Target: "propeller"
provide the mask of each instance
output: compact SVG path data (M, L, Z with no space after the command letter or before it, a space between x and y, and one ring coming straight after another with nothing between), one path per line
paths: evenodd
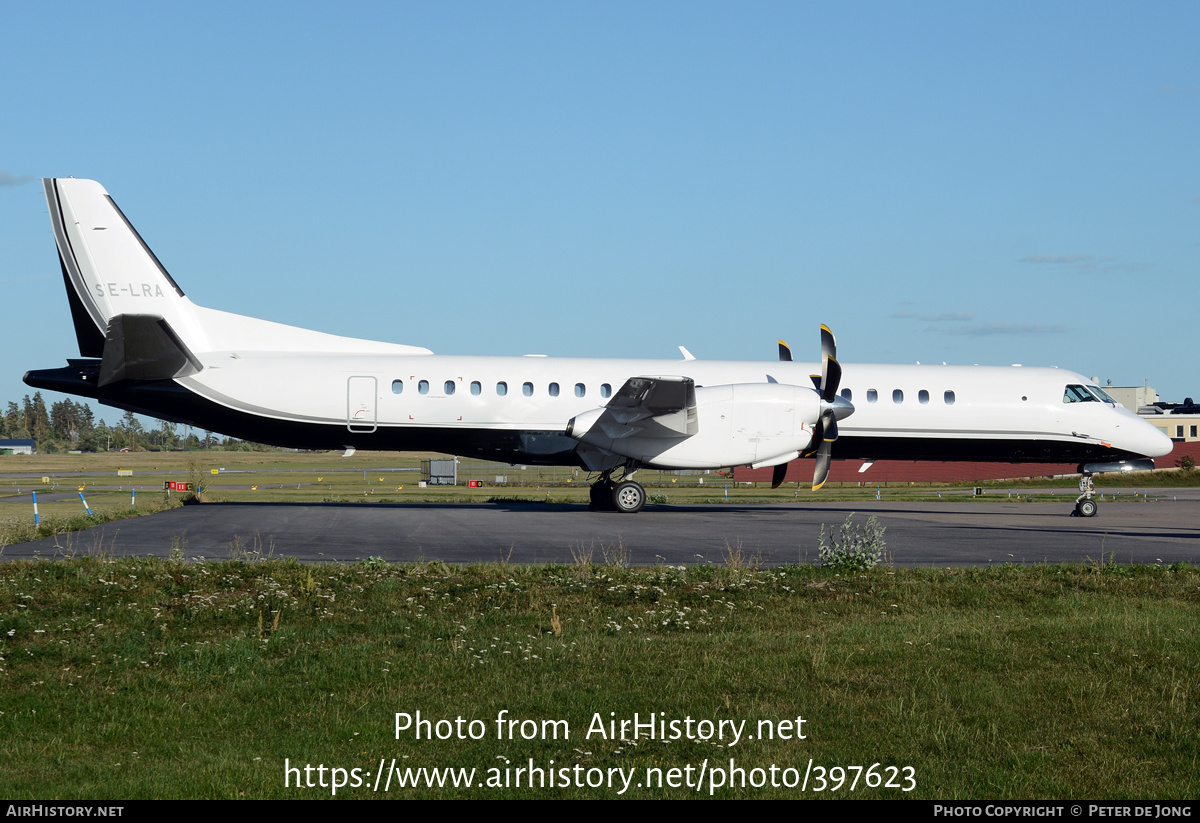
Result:
M832 459L832 446L839 436L837 422L855 411L850 402L837 394L842 374L842 369L836 358L836 340L831 330L822 323L821 327L821 343L822 353L821 374L812 376L814 387L821 397L820 414L814 428L812 446L803 456L817 456L812 490L817 490L826 482ZM787 470L787 463L774 466L772 488L777 488L784 480ZM780 360L790 360L790 349L780 340Z
M847 399L837 394L842 374L842 369L836 358L836 340L831 330L822 323L821 329L822 349L822 371L820 391L821 399L821 413L814 431L814 440L817 444L813 489L817 490L826 482L832 459L832 446L838 437L837 421L852 413L855 409Z

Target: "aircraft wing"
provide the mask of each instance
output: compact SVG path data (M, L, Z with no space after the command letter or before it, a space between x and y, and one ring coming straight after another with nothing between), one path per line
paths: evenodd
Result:
M629 378L620 388L588 429L591 432L601 432L612 440L633 436L678 438L694 435L698 432L695 384L692 378L673 376L640 376Z

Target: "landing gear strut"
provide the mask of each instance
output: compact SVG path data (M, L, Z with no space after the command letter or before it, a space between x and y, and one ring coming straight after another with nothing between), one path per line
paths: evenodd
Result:
M1077 499L1071 516L1090 517L1096 516L1098 509L1098 503L1092 499L1093 487L1092 474L1086 472L1081 475L1079 482L1080 495Z
M644 487L630 478L633 473L627 470L621 481L617 483L611 479L611 472L603 472L600 477L590 488L590 509L598 511L615 511L629 514L640 512L644 506L647 498Z
M590 500L589 509L594 510L603 511L612 509L612 495L613 485L607 477L602 476L601 478L591 485L589 490Z

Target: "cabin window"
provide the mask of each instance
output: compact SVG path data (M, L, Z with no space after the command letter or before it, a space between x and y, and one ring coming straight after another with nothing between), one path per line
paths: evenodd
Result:
M498 396L505 396L508 390L507 383L502 381L496 383L496 392Z
M528 397L533 395L533 384L530 382L524 382L522 388L523 395Z
M955 393L951 390L947 390L944 394L944 403L947 405L954 405L955 401Z
M444 394L448 396L455 394L456 386L454 380L447 380L444 384Z
M559 384L556 382L549 383L548 392L551 397L558 397L560 390Z
M403 381L398 379L392 381L391 388L393 394L401 394L403 390Z
M586 389L585 385L581 383L577 383L574 387L574 392L575 396L581 398L586 395Z
M894 389L892 395L893 403L898 404L903 403L904 398L903 391L899 389Z
M868 403L872 404L877 402L878 398L878 392L874 389L868 389L866 395Z
M606 398L610 397L612 392L611 386L607 383L603 383L600 388L601 397Z
M840 393L842 397L848 401L852 401L852 392L850 388L843 388Z
M481 394L481 383L478 381L472 381L470 385L470 390L471 394L477 396Z
M930 396L928 390L920 390L918 394L918 399L919 403L924 405L929 403Z
M420 394L424 395L428 394L429 388L429 384L428 380L421 380L418 384L418 390Z

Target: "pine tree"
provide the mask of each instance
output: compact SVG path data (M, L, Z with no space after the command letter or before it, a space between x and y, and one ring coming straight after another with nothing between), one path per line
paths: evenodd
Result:
M33 434L34 439L40 443L50 438L51 428L49 414L44 400L39 391L33 396L32 411L32 423L30 427Z
M14 439L28 439L28 432L23 422L23 416L17 404L17 403L9 401L7 405L7 411L5 415L5 425L8 433L8 437Z

